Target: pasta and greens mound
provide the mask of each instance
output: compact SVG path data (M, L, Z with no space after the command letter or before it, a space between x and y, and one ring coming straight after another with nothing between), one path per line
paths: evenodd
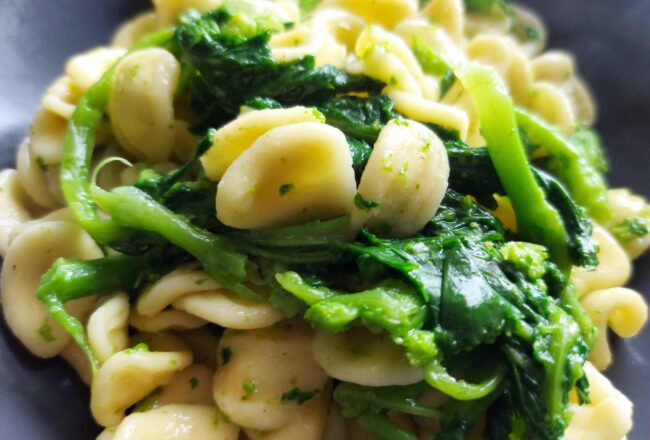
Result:
M133 19L118 31L110 48L100 48L73 58L47 93L17 159L17 169L2 172L0 247L3 255L2 304L9 327L34 354L43 357L64 356L91 387L91 410L106 439L167 438L264 439L620 439L631 429L632 405L600 372L611 362L607 328L626 338L635 335L647 320L647 306L638 292L622 287L630 276L631 262L649 247L650 210L645 200L625 189L607 189L607 161L593 125L596 108L568 53L544 51L545 29L532 13L500 0L358 0L350 1L156 0L155 11Z

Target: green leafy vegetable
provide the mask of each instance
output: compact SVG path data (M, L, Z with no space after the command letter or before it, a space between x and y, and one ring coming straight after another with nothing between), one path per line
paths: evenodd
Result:
M630 241L636 238L646 236L649 232L647 221L645 218L628 218L619 224L609 228L618 241L625 243Z

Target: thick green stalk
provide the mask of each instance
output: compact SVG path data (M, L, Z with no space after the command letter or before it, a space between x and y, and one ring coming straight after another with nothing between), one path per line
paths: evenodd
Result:
M461 71L461 79L472 98L480 121L481 132L487 143L488 151L497 172L515 211L518 232L525 240L545 245L549 250L554 260L562 269L567 270L571 264L570 254L567 244L567 235L560 216L545 198L544 193L537 183L529 165L519 134L514 112L513 102L503 81L493 69L477 65L473 65Z
M175 214L159 203L142 190L134 187L120 187L108 192L94 186L92 190L93 197L102 209L108 213L117 224L124 227L156 233L162 236L171 243L185 250L199 260L207 274L213 278L223 286L251 300L260 301L260 296L242 283L246 277L246 255L237 251L230 239L197 227L182 216Z
M64 142L61 169L61 185L67 204L83 228L95 239L101 243L109 243L123 237L128 232L110 220L100 218L96 205L93 200L90 190L90 165L95 145L95 135L97 128L105 114L112 86L115 65L102 76L99 81L92 86L80 100L71 119L68 124ZM171 41L173 34L173 30L165 30L146 37L134 46L130 52L150 47L163 46Z
M542 146L560 165L558 171L559 176L567 185L572 195L579 204L585 207L592 217L601 221L607 221L611 216L611 210L607 197L607 185L602 175L565 137L554 128L534 115L522 109L516 109L516 119L519 126L526 134L532 144Z
M472 400L479 399L488 395L498 388L502 381L505 375L505 368L500 366L486 379L483 382L475 384L453 377L449 373L439 361L433 361L423 368L425 381L435 388L457 400Z

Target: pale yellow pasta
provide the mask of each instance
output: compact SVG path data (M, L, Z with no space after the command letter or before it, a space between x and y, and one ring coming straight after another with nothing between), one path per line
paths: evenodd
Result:
M274 128L260 137L232 163L219 183L216 198L217 216L221 222L229 226L242 229L254 229L272 226L297 224L316 219L330 219L351 213L356 184L351 156L345 135L339 130L326 124L307 122Z
M366 28L360 35L356 43L355 50L356 55L362 62L363 73L387 84L387 90L397 90L430 98L438 97L438 90L428 90L423 80L424 76L421 68L411 50L405 42L397 36L384 30L378 26L373 25Z
M387 93L394 101L394 108L406 117L411 119L434 124L453 131L457 131L461 139L466 140L469 127L469 121L466 113L457 108L447 105L425 99L421 97L394 90Z
M634 290L622 287L617 287L594 291L581 298L582 304L597 329L597 336L595 345L589 356L589 360L597 369L602 371L610 365L612 357L608 336L608 328L612 329L619 337L626 338L634 337L643 327L647 321L648 315L648 307L642 296Z
M419 123L407 120L391 120L381 131L362 175L358 193L365 201L378 203L376 207L367 208L356 206L352 213L351 222L353 228L357 229L364 225L371 227L384 235L395 237L407 237L420 230L433 216L437 210L448 186L449 165L446 151L440 140L430 129Z
M575 128L577 121L573 107L570 100L564 92L556 85L546 82L539 81L532 86L527 105L528 108L551 124L557 127L566 134L571 133Z
M86 327L89 341L94 354L100 363L104 362L112 355L127 348L129 344L128 326L129 308L129 299L127 293L117 293L100 301L90 316Z
M72 116L76 105L81 95L80 91L76 87L70 77L66 76L62 76L52 83L46 92L41 102L43 109L51 113L67 120Z
M157 23L158 27L165 27L174 25L183 11L190 9L195 9L201 11L208 11L219 7L225 0L151 0L155 8Z
M602 226L594 223L593 228L593 236L600 248L598 253L599 263L598 267L592 271L588 271L582 268L574 268L571 274L571 278L574 282L580 294L584 294L590 291L622 286L626 284L630 277L632 272L632 267L631 262L623 249L610 233L605 230Z
M31 156L29 150L29 139L25 139L18 148L16 163L17 174L22 187L33 201L40 206L48 210L52 210L62 206L52 193L49 184L49 172L46 166L39 165L37 157Z
M606 377L597 371L591 363L587 362L584 367L589 382L591 403L578 405L575 398L572 399L573 416L565 434L567 440L622 440L632 427L632 402L612 385Z
M304 321L294 320L278 323L272 327L258 330L237 331L227 330L220 341L219 352L226 350L230 353L226 363L221 357L214 379L214 397L219 407L229 418L242 427L264 431L275 430L287 426L295 417L302 407L296 402L281 402L282 395L296 388L308 392L319 393L326 389L328 377L313 359L311 347L313 332Z
M333 378L362 385L371 386L406 385L415 383L422 380L422 374L421 370L410 365L402 349L384 335L374 335L364 328L355 328L343 334L329 334L318 332L314 339L312 348L314 357L317 363Z
M212 380L214 375L214 371L205 365L195 363L175 374L166 385L157 388L148 396L136 405L135 411L145 412L162 406L176 404L214 405L212 393Z
M67 121L59 116L43 109L41 109L36 115L30 127L29 146L29 153L31 157L35 158L39 165L45 165L60 164L63 146Z
M7 251L12 233L15 228L31 219L31 215L28 210L28 197L21 185L15 170L7 169L0 172L0 256L4 257Z
M330 385L315 397L301 404L300 407L290 422L285 426L277 430L271 431L257 431L250 429L246 429L245 431L250 440L322 440L327 420L328 407L331 397L331 385Z
M168 405L143 413L134 413L125 418L117 428L111 440L184 440L188 439L197 440L237 440L239 436L239 428L233 424L214 406L202 405Z
M131 53L119 62L114 73L114 81L108 107L112 128L115 136L123 148L136 157L154 162L164 161L170 158L175 139L174 114L173 100L178 84L180 72L180 64L172 54L163 49L153 48Z
M113 36L111 43L112 47L128 49L139 40L156 29L157 25L157 20L155 12L145 12L127 21L119 27Z
M182 338L171 332L162 332L154 333L140 332L135 334L131 338L131 345L134 346L140 344L144 344L151 351L174 352L182 352L191 353L191 349Z
M315 12L311 20L311 26L318 32L324 32L330 35L339 43L345 46L346 52L353 52L359 35L367 25L365 21L358 16L341 9L326 9Z
M462 0L431 0L426 5L421 12L423 16L427 17L432 23L442 28L445 32L455 43L460 44L464 36L464 5Z
M59 355L63 358L77 373L82 382L88 386L91 384L93 373L87 356L76 342L72 340Z
M321 3L320 9L337 8L345 9L361 17L365 20L371 23L375 23L390 28L394 26L403 20L416 15L418 8L418 0L326 0Z
M268 327L278 322L285 317L282 313L269 304L251 301L225 289L188 294L173 302L175 308L199 317L207 321L226 328L245 330Z
M137 312L142 315L147 317L151 317L161 312L179 298L189 293L213 290L219 289L221 286L203 272L190 267L185 267L174 270L157 281L142 292L138 299L136 306Z
M97 440L113 440L115 432L115 431L117 427L109 427L111 428L106 428L100 433L96 439Z
M98 47L71 58L66 65L65 72L79 92L84 92L100 79L105 72L121 57L127 52L123 49L117 48L112 48Z
M198 328L205 325L207 322L195 315L184 312L180 310L168 309L160 312L150 317L144 316L139 314L134 309L129 316L129 324L140 331L154 333L169 330L189 330Z
M91 399L90 408L95 419L101 426L115 426L123 419L125 410L146 396L157 387L166 384L176 372L181 370L191 364L192 360L191 352L154 352L136 348L119 352L110 357L98 370L94 375L91 388Z
M394 33L398 35L409 45L413 47L417 41L430 49L452 66L459 66L467 62L467 58L462 47L457 46L446 32L439 27L433 25L427 21L420 18L403 21L394 29Z
M329 64L339 67L343 65L347 52L346 47L342 44L338 43L334 37L328 33L308 25L303 26L299 26L289 31L276 34L272 37L269 43L272 50L272 57L279 62L289 62L302 58L307 55L314 55L317 67Z
M243 153L251 147L256 140L272 129L286 125L307 122L325 122L325 118L321 113L314 109L302 107L295 107L286 109L270 109L247 112L228 124L220 128L215 135L212 147L200 158L207 176L214 180L220 180L230 165Z
M643 222L648 227L650 227L650 207L646 199L639 195L634 194L630 190L622 188L611 189L607 192L608 200L612 210L612 216L609 222L610 229L622 224L627 220L634 220ZM645 253L650 247L650 234L645 234L641 236L632 236L628 241L619 242L624 248L631 259L636 259Z
M72 337L58 325L42 303L36 297L36 291L41 277L59 257L86 259L100 258L103 254L98 246L78 224L70 222L42 222L30 226L14 239L7 250L2 269L1 292L2 306L6 322L11 330L27 349L37 356L47 358L57 355L70 343ZM66 310L74 316L83 319L96 299L85 298L79 300L71 301L66 304Z

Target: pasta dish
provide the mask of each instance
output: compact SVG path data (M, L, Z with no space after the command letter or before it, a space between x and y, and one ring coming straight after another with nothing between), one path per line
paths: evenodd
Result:
M17 153L16 168L0 172L1 307L10 330L30 352L41 358L63 357L90 388L90 410L103 430L97 440L249 439L290 440L623 439L632 428L632 403L603 374L612 361L608 332L627 338L637 335L648 318L643 295L625 286L631 275L632 261L650 248L650 208L646 200L628 189L607 186L608 160L595 129L596 105L570 53L545 49L546 29L534 13L503 0L154 0L153 9L122 24L109 45L74 56L49 88Z

